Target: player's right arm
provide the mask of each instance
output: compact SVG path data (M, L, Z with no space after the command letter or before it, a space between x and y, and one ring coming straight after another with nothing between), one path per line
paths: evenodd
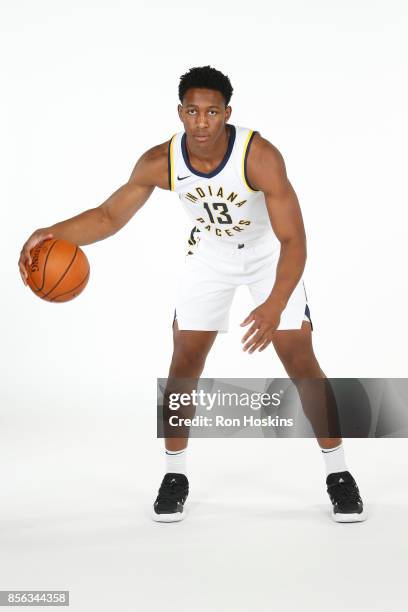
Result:
M23 245L18 263L22 280L26 286L27 268L31 263L30 251L38 244L49 238L63 239L80 246L100 241L115 234L127 223L149 198L155 187L168 188L168 174L167 159L168 141L151 149L144 153L137 162L128 181L119 188L105 201L97 207L89 209L73 217L55 224L51 226L35 230Z

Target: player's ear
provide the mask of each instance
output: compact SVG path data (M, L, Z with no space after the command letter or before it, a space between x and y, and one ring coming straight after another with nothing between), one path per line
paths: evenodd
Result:
M225 120L227 123L231 115L232 111L232 110L231 106L227 106L225 109Z
M178 109L178 114L181 121L182 121L182 112L183 108L181 104L178 104L177 111Z

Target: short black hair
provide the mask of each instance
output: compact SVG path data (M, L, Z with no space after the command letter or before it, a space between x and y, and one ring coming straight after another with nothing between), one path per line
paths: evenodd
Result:
M186 91L191 88L204 88L218 91L224 96L226 106L229 104L233 91L231 83L228 77L221 72L208 65L209 66L196 67L189 69L189 71L181 76L178 90L180 102L182 102Z

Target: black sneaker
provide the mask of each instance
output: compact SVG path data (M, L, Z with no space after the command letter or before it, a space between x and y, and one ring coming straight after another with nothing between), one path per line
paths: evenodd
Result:
M166 473L161 484L153 509L153 520L163 522L171 522L180 521L185 517L184 504L187 498L189 490L189 485L187 477L183 474L177 473Z
M338 522L351 522L364 521L366 517L364 513L363 504L357 485L353 477L348 471L329 474L326 481L327 487L327 491L333 505L332 518Z

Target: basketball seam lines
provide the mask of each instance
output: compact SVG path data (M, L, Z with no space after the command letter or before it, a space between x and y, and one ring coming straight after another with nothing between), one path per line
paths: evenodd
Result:
M70 263L66 269L64 273L58 281L44 296L45 297L46 297L58 286L69 270L73 263L77 254L78 250L78 246L77 246L73 257ZM45 266L44 268L44 278L45 276ZM48 253L47 256L48 258Z
M50 301L54 301L58 298L68 293L70 293L72 292L85 282L89 276L90 272L90 268L88 268L88 271L84 279L75 287L52 298Z
M45 272L48 258L50 254L50 253L54 246L58 241L58 239L55 239L55 240L51 246L50 247L46 255L45 261L44 264L42 282L42 286L38 287L38 291L42 291L44 286L45 280Z

